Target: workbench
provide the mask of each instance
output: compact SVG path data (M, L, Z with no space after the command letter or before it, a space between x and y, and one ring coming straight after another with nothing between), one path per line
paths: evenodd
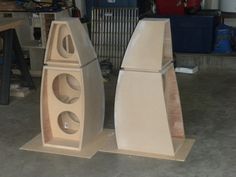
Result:
M26 10L21 7L17 6L15 1L2 1L4 2L0 2L0 11L3 12L13 12L11 11L18 12L22 12Z

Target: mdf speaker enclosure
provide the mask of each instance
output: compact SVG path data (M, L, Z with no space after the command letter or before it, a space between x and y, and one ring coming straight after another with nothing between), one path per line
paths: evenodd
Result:
M141 156L163 158L174 160L184 160L192 147L193 141L185 140L185 136L180 98L174 68L172 62L173 61L170 23L168 19L143 19L138 24L128 46L122 65L122 69L120 70L117 84L115 100L115 138L112 133L102 151Z
M120 71L116 94L115 107L115 129L118 149L166 155L174 156L176 152L183 142L185 137L184 132L181 108L178 89L176 84L176 80L173 66L171 64L164 73L154 73L130 71ZM183 138L182 142L180 138Z
M65 21L54 21L52 24L49 35L45 57L41 89L41 119L42 137L43 145L67 149L82 150L85 145L90 143L103 131L104 113L104 91L101 73L94 49L84 28L78 19L69 19Z
M50 146L62 148L66 148L80 150L87 144L95 139L103 130L104 114L104 92L102 83L102 79L99 74L99 69L98 62L94 61L89 65L81 69L69 69L45 66L43 70L43 75L41 93L41 124L43 143L46 146Z
M46 50L41 86L40 108L41 130L41 135L36 137L24 146L23 149L49 153L52 153L79 157L90 158L96 153L103 142L103 129L105 106L105 102L103 81L101 72L95 51L83 26L77 18L60 21L54 21L51 28Z
M83 26L78 19L66 19L66 21L53 21L50 29L49 36L46 48L44 63L48 65L58 65L64 67L81 67L93 61L97 56L89 37Z
M170 24L169 20L165 19L153 19L152 18L148 19L140 20L132 36L127 48L122 64L122 68L131 70L140 71L157 72L161 70L170 63L173 59L172 42L171 35Z

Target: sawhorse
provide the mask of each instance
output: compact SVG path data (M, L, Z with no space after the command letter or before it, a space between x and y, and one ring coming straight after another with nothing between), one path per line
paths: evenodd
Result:
M10 92L11 70L12 60L13 53L15 53L15 59L16 63L18 66L21 73L22 78L24 87L28 87L31 89L35 88L32 78L29 72L28 67L24 59L24 56L16 33L15 27L21 24L21 21L9 20L3 20L5 21L0 21L0 35L3 40L3 60L2 73L0 77L0 105L7 105L9 104Z

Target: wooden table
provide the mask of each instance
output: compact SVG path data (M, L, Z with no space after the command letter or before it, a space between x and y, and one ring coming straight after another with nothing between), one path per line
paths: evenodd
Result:
M23 23L21 20L16 20L8 19L6 20L0 20L0 36L3 40L3 58L2 71L0 77L0 103L1 105L5 105L9 104L10 91L11 69L13 54L15 54L15 61L19 68L20 69L24 87L34 88L33 80L32 79L27 66L26 62L25 62L23 53L17 36L15 28L16 28Z
M13 12L18 12L25 11L25 9L19 6L17 6L15 1L4 1L6 2L2 1L4 2L0 2L0 11L3 12L11 12L15 11Z
M14 29L21 25L22 23L23 25L23 21L21 20L8 19L4 19L2 20L1 18L0 23L0 32L5 31L10 29Z

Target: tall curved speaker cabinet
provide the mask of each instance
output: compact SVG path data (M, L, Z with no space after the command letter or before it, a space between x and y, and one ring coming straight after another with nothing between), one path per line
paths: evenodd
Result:
M144 19L139 22L127 48L119 75L116 91L115 104L115 133L110 135L105 146L103 147L102 151L158 158L163 158L184 161L193 144L193 140L185 139L185 135L179 93L173 63L172 44L170 26L169 20L165 19Z
M84 157L88 157L89 158L96 153L102 142L102 137L104 118L104 98L104 90L102 77L99 65L95 51L83 26L78 19L68 19L65 21L54 21L51 26L46 50L41 87L41 93L40 104L42 143L42 147L39 151Z

